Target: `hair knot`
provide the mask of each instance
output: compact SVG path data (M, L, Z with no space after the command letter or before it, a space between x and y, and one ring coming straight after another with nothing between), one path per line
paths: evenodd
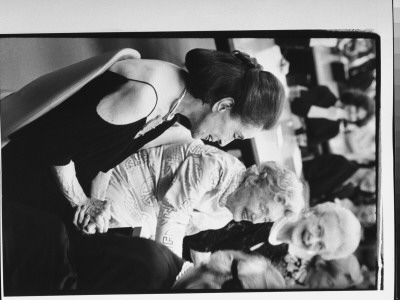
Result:
M249 69L263 70L263 69L262 65L258 64L257 60L256 59L251 57L247 54L243 52L236 50L232 52L232 55L236 58Z

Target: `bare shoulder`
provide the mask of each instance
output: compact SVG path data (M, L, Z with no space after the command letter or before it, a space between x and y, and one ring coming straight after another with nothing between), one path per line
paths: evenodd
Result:
M154 71L151 79L152 81L157 87L161 92L167 96L171 96L173 99L177 98L182 91L185 87L184 75L185 71L180 67L171 63L158 61L155 61L154 67Z
M135 59L127 59L129 60L120 61L113 65L110 70L130 79L143 81L152 85L157 92L160 102L170 102L177 98L185 87L184 76L184 70L175 64L159 60ZM148 91L149 86L143 85L137 85L138 92L141 89Z
M131 80L126 83L112 95L103 99L100 103L97 110L101 117L107 121L114 124L124 124L139 120L144 117L152 118L153 116L165 113L169 108L171 104L180 94L184 87L184 82L181 68L170 63L157 60L128 59L115 63L109 70Z

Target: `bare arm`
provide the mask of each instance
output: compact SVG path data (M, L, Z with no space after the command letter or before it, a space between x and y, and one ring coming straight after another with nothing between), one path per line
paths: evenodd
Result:
M121 86L118 90L102 99L97 108L98 114L105 120L110 123L120 125L134 122L146 117L148 121L160 115L164 115L169 109L173 103L181 93L184 88L184 81L181 74L182 69L176 66L166 62L153 60L131 59L115 63L109 70L125 77L130 80Z
M88 233L94 233L96 229L99 232L107 232L110 216L110 204L106 201L97 200L99 199L92 195L91 199L86 196L76 176L75 169L75 165L72 160L68 165L62 166L52 166L52 170L55 176L58 185L65 198L70 202L73 207L77 207L77 211L74 218L73 223L82 230ZM105 174L95 178L92 187L97 184L103 187L103 183L106 181L108 186L107 177L109 181L108 173L101 173ZM93 193L97 196L105 196L106 186L105 188L93 189ZM86 227L90 223L91 228L89 231Z
M55 176L58 186L63 194L73 207L83 205L87 203L88 199L81 186L76 176L75 169L75 165L72 160L68 165L62 166L52 166L52 171Z
M91 198L97 199L100 200L105 200L106 194L109 184L112 172L112 169L105 173L101 172L98 173L98 174L92 182L91 187Z
M61 191L67 199L71 202L72 206L81 205L86 204L88 199L81 186L77 179L75 171L75 165L72 160L68 165L62 166L52 166L52 170L56 178L59 187ZM91 193L90 197L96 199L101 200L105 200L106 193L109 183L111 177L112 169L106 173L100 172L92 182L91 189Z

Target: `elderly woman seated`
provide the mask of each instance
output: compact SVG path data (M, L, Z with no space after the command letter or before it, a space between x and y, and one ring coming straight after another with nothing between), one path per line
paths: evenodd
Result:
M361 234L361 224L350 210L336 203L327 202L311 208L307 211L302 212L297 220L290 219L285 217L274 223L252 224L248 222L231 223L219 230L208 230L185 238L185 244L184 258L198 262L207 257L207 254L226 249L239 250L249 253L257 253L269 258L282 274L288 285L297 284L303 280L302 275L308 262L316 255L320 255L324 259L328 260L345 258L354 252L359 245Z
M141 237L153 239L167 246L178 255L182 257L182 242L185 235L192 235L204 230L221 228L232 220L239 221L245 220L254 223L273 222L286 215L298 215L303 207L302 186L294 173L271 162L264 163L246 169L237 158L212 146L207 146L198 141L192 143L168 145L143 150L131 156L113 169L106 195L107 202L94 201L92 206L78 207L75 221L85 231L92 233L95 225L99 232L107 231L107 227L141 227ZM102 218L92 218L97 205L106 206L110 205L109 214L106 208Z

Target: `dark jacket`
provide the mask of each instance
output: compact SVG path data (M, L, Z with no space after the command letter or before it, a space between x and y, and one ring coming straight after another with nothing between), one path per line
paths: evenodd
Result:
M302 92L300 97L293 100L291 104L291 109L293 113L305 119L307 136L308 142L308 146L313 146L325 142L334 137L340 132L340 121L334 121L321 118L307 118L307 115L311 108L311 106L315 106L323 108L328 108L334 106L338 99L335 96L326 86L318 86L305 92Z

